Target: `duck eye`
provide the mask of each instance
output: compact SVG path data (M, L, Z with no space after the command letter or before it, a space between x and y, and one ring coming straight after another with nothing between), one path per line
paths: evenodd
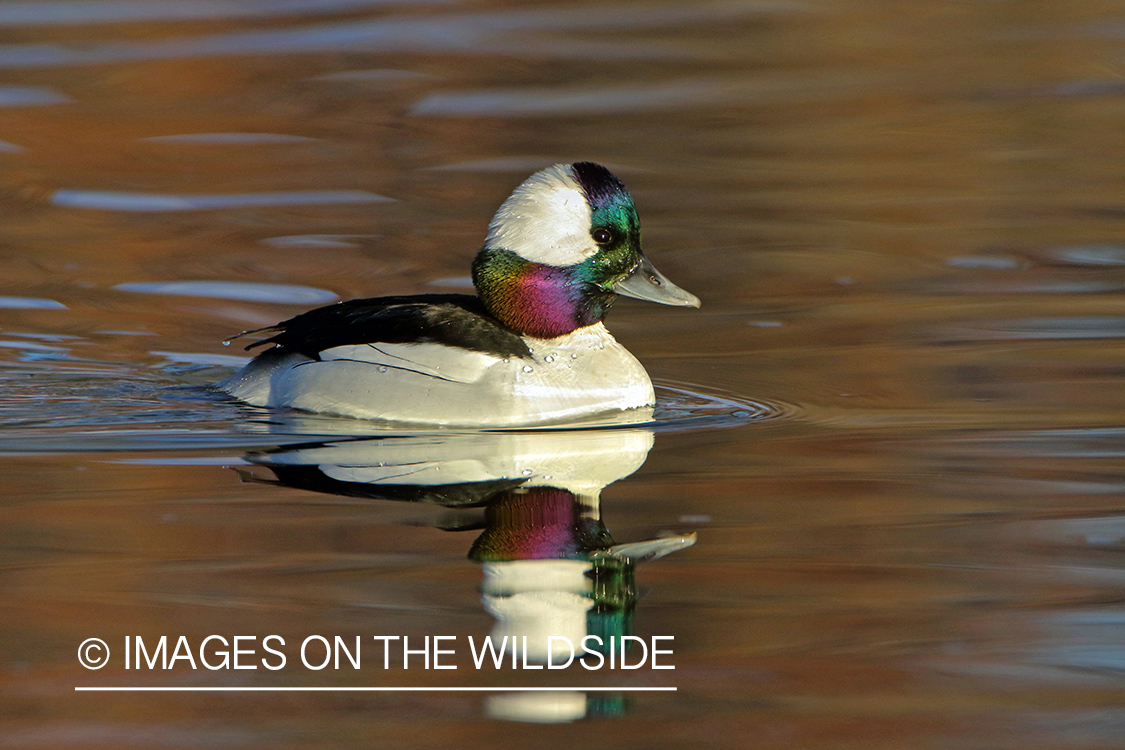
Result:
M598 227L592 231L591 235L595 242L602 245L610 243L614 238L613 234L609 229L602 227Z

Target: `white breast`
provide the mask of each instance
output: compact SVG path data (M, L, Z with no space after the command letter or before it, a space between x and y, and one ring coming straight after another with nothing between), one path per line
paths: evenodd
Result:
M430 343L354 345L325 350L319 361L293 355L268 366L255 361L219 387L248 403L399 422L465 426L526 426L567 422L597 414L638 408L654 404L654 390L642 365L599 323L555 339L526 339L534 355L530 358L505 358Z
M541 414L553 414L551 421L573 419L595 413L636 408L653 405L656 400L651 382L641 363L611 336L603 324L599 323L555 339L528 339L528 346L533 349L534 361L523 364L515 385L515 396Z

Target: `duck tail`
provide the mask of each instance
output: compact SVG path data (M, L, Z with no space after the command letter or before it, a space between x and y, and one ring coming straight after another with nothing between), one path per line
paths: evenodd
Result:
M245 336L253 335L263 333L279 333L284 330L283 326L277 325L274 325L261 328L243 331L222 341L224 346L229 346L232 342ZM273 341L274 337L271 336L251 343L245 346L244 350L248 351L257 347Z

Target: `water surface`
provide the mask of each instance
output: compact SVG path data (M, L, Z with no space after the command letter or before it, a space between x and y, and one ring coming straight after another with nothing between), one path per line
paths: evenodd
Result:
M664 3L326 2L50 2L0 5L0 249L0 470L3 474L0 660L3 747L480 747L513 742L547 748L602 743L624 747L900 748L905 747L1113 748L1125 734L1125 367L1125 218L1121 8L1096 2L746 2ZM659 383L657 423L487 438L439 431L419 435L324 417L277 414L240 405L207 390L246 355L222 340L338 298L465 289L468 265L496 205L535 168L583 159L605 162L627 182L642 214L646 252L669 278L703 298L698 312L620 300L607 322ZM458 670L386 669L372 650L361 669L125 670L124 637L283 636L291 648L307 636L455 636ZM564 626L606 634L674 637L674 671L475 669L463 647L469 637ZM484 687L481 693L74 693L75 686ZM87 637L104 638L114 658L100 671L82 669L74 654ZM528 697L504 688L600 688ZM550 600L554 621L517 604Z

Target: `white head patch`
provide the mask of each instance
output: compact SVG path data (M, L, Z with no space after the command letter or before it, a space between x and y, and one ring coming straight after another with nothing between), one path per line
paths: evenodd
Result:
M591 208L569 165L560 164L541 170L524 181L499 208L490 224L486 244L488 248L509 250L530 261L556 266L566 266L579 263L597 253L600 249L591 236Z

